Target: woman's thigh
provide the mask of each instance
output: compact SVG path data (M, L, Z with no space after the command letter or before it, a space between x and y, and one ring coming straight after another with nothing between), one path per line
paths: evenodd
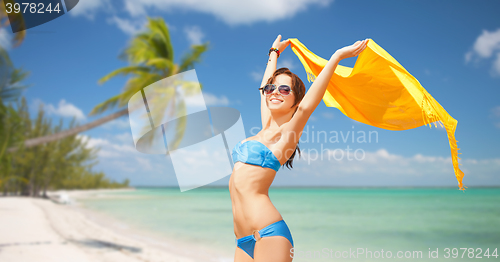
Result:
M254 260L245 252L241 249L241 248L237 247L236 248L234 259L234 262L253 262Z
M273 236L269 237L264 237L257 241L255 246L254 255L254 262L288 262L292 261L292 254L290 251L292 248L290 241L286 238L282 236Z

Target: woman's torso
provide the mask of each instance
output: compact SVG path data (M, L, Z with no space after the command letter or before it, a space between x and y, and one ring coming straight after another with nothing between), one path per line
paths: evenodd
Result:
M241 162L235 162L229 183L229 189L231 197L233 214L234 230L236 237L239 238L252 234L253 230L259 230L270 224L282 220L281 215L271 202L269 198L268 191L276 175L276 171L270 168L265 168L261 166L249 164ZM263 130L253 137L248 138L241 142L241 144L247 143L251 140L255 140L261 143L275 155L281 165L287 161L290 154L284 153L295 149L296 144L286 142L287 140L282 136L281 129L275 131Z

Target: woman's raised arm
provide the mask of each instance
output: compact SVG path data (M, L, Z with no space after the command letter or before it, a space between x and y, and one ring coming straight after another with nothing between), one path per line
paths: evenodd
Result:
M365 40L356 42L352 45L344 47L338 50L332 55L330 59L326 65L322 70L309 89L303 99L299 105L299 110L307 111L312 113L319 104L323 97L330 80L340 60L351 57L354 57L360 54L365 48L367 44L368 40Z
M263 87L276 70L278 56L276 52L271 52L268 61L267 65L260 87ZM261 114L262 128L264 128L268 122L271 116L270 110L268 108L266 104L266 95L259 90L261 97ZM289 40L281 41L281 35L278 36L272 45L272 48L277 48L281 54L289 44Z
M362 41L358 41L352 45L340 49L335 52L322 70L309 89L300 103L296 112L288 123L286 129L294 135L296 142L300 136L295 134L301 134L310 116L319 104L324 95L329 82L340 60L359 55L366 47L368 41L367 39Z

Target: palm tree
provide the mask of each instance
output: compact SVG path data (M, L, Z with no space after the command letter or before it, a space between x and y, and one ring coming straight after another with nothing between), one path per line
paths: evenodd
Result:
M21 135L17 130L19 129L20 121L20 116L13 106L5 103L6 102L11 102L17 100L23 89L28 87L20 83L27 77L29 73L22 70L22 68L16 69L11 61L7 52L0 46L0 168L5 165L3 161L7 161L3 157L7 149L8 148L13 146L22 140Z
M122 92L98 105L92 110L91 115L98 114L113 108L118 107L119 111L98 119L90 123L67 130L51 135L25 140L24 147L30 147L57 140L69 136L80 133L125 115L129 112L125 107L131 97L145 87L164 78L168 77L193 68L195 63L200 61L201 56L208 48L208 42L200 45L195 45L191 46L191 51L182 57L180 64L174 64L174 54L167 26L162 18L148 18L148 23L145 31L136 35L120 57L127 59L130 65L116 70L110 73L99 80L101 84L116 76L123 75L131 76L127 82ZM176 108L184 104L179 102L179 105L168 105ZM15 148L9 148L10 152L16 150ZM185 88L189 88L188 84Z
M3 0L4 4L0 4L0 29L9 26L12 22L16 27L20 28L24 28L24 20L21 12L17 13L11 13L10 16L13 20L14 21L10 21L6 10L5 5L9 3L13 5L16 2L12 0ZM20 45L24 39L26 34L25 30L21 31L20 31L15 34L13 39L14 47L16 47Z
M3 157L7 148L11 146L20 139L19 133L16 131L20 122L20 118L15 109L11 105L7 105L4 103L17 100L21 93L27 86L20 84L29 74L29 72L24 72L22 68L15 68L5 48L7 47L0 46L0 167L5 166L8 159ZM21 13L10 13L11 22L9 18L5 5L9 3L13 5L16 2L12 0L3 0L4 4L0 4L0 30L5 27L9 26L12 23L23 28L24 23L24 19ZM12 40L14 48L15 47L19 46L25 38L26 31L20 31L14 35Z
M11 193L37 197L47 197L46 190L81 188L81 189L111 187L120 187L127 186L127 181L119 183L110 180L101 172L92 172L92 168L97 162L97 149L88 147L88 140L82 140L77 135L73 135L35 147L29 148L20 147L14 154L7 154L0 160L0 187L5 195ZM51 119L47 117L41 105L35 118L31 118L24 96L17 105L16 115L20 120L16 134L21 133L23 138L37 137L58 132L63 128L64 124L61 118L58 125L53 125ZM70 128L76 126L74 117L69 124Z
M27 86L20 86L21 81L27 78L28 72L24 72L21 68L15 69L6 50L6 47L0 45L0 105L3 101L16 100L19 96L20 92ZM3 0L4 4L0 4L0 30L13 24L21 28L24 28L24 19L21 13L14 13L8 14L5 5L8 4L14 5L16 1L10 0ZM23 30L14 34L12 39L13 47L17 47L21 44L25 37L27 31ZM9 20L9 15L12 20Z
M0 46L0 103L7 101L17 100L22 90L29 86L20 84L29 74L29 72L25 72L22 68L15 68L6 50Z

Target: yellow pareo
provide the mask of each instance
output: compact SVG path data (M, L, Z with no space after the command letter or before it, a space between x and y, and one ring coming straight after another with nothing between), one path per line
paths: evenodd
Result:
M329 83L323 98L326 106L338 108L344 114L350 118L369 125L389 130L406 130L414 128L433 123L437 127L436 122L446 129L450 146L454 170L460 190L465 190L462 181L464 174L459 168L457 142L455 135L457 120L451 117L441 105L433 98L411 74L388 53L373 41L369 39L367 46L359 56L353 68L338 65ZM290 40L291 48L301 61L306 71L309 81L314 81L315 77L320 73L328 61L316 55L307 49L301 42L294 38Z

